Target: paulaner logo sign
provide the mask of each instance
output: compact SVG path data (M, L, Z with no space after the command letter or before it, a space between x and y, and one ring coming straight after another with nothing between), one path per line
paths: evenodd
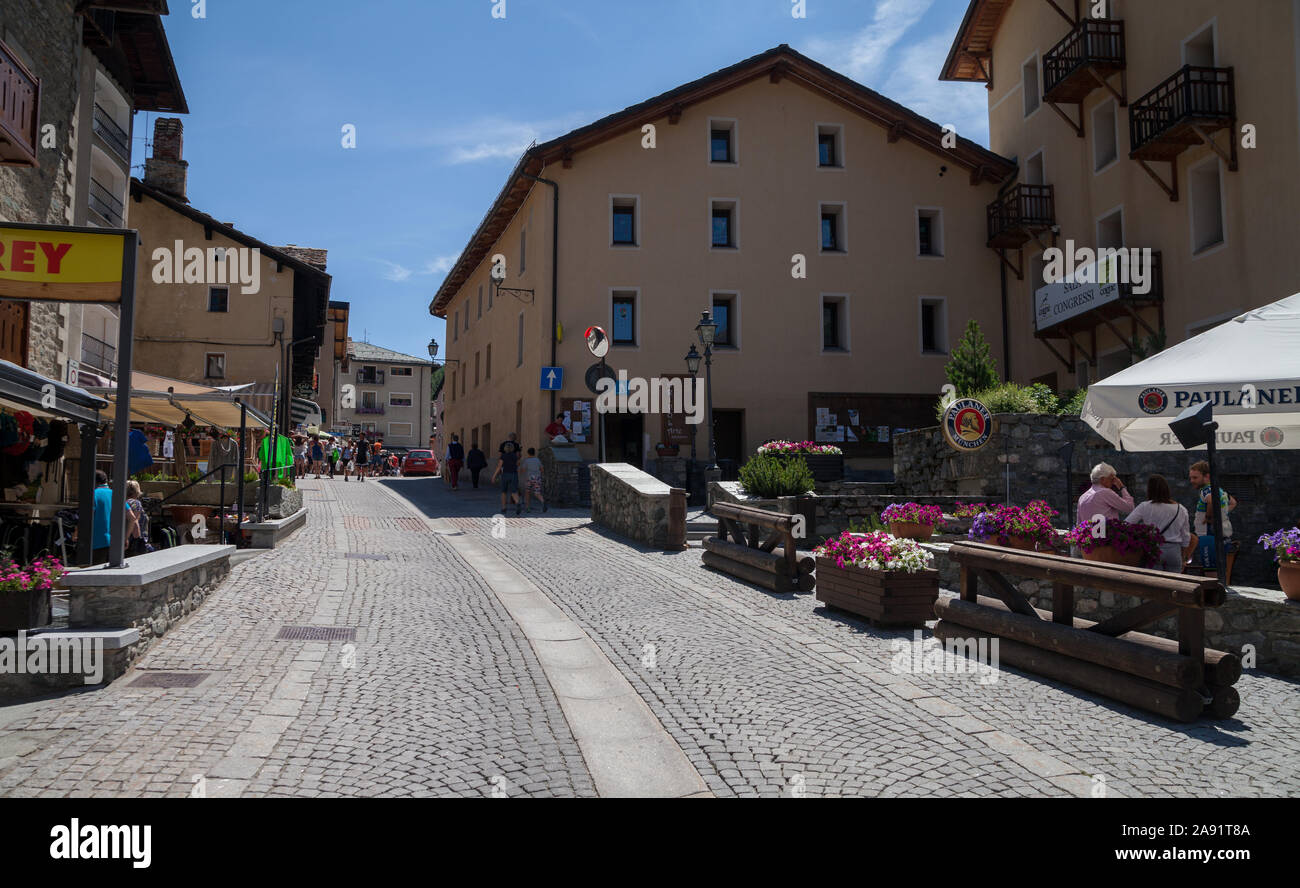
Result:
M1209 390L1171 389L1172 396L1167 395L1165 390L1153 387L1146 389L1139 394L1139 406L1149 415L1158 415L1171 406L1175 413L1190 406L1208 401L1216 408L1240 408L1246 410L1270 406L1300 405L1300 386L1288 386L1265 388L1248 385L1237 389L1230 388Z

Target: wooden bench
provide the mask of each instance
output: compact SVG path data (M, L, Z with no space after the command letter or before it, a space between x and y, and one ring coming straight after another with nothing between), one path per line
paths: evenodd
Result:
M1219 719L1233 716L1240 703L1234 684L1242 674L1239 655L1204 648L1205 608L1222 606L1227 594L1216 578L1169 573L965 542L952 544L948 556L960 566L960 598L939 600L934 609L940 620L933 631L938 639L998 638L1000 661L1181 721L1192 721L1206 712ZM1098 623L1074 617L1074 590L1078 586L1144 599L1141 603ZM1052 610L1035 609L1007 575L1052 582ZM1178 639L1174 641L1135 631L1170 614L1178 615ZM993 597L978 595L980 582L986 586Z
M717 537L703 539L702 563L707 567L777 592L813 591L815 583L813 573L816 564L812 557L798 557L793 533L799 516L777 513L746 506L715 502L710 512L719 519Z

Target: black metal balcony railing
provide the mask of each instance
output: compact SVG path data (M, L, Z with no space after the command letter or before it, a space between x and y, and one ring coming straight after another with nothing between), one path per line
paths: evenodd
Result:
M121 199L101 183L92 177L90 183L88 198L88 205L111 225L120 227L124 221L124 205Z
M1126 62L1124 24L1122 20L1085 19L1043 56L1044 96L1048 101L1079 101L1092 90L1101 86L1088 69L1091 65L1102 76L1124 69Z
M360 415L383 415L385 411L383 406L361 406L356 409L356 413Z
M0 41L0 162L35 167L39 127L39 82L22 64L4 43Z
M988 246L997 248L1022 246L1031 237L1034 230L1048 228L1055 224L1054 191L1052 185L1034 185L1022 183L1016 185L1001 198L988 205L987 214Z
M1200 142L1200 137L1190 131L1192 126L1200 125L1215 128L1230 123L1236 116L1233 69L1186 65L1132 104L1129 111L1131 157L1135 159L1166 159L1175 156L1188 146Z
M106 110L96 102L93 109L92 124L93 131L103 139L121 159L130 163L130 138L127 132L121 127L116 122Z
M358 370L356 374L356 379L357 383L362 384L381 385L385 383L385 371L381 370L374 370L370 371L362 370Z
M88 367L103 371L111 375L115 372L116 348L97 338L83 333L81 345L81 363Z

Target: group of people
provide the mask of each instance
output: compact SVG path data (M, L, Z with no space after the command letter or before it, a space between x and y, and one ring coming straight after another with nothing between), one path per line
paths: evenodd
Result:
M362 482L368 477L398 473L398 462L397 455L384 451L382 441L369 439L363 435L357 439L323 439L317 436L294 438L294 451L295 478L303 479L314 473L317 479L327 476L332 479L341 473L346 482L354 475Z
M1078 499L1078 521L1092 521L1095 516L1103 516L1107 521L1123 519L1131 523L1144 523L1158 528L1162 536L1160 569L1181 574L1187 564L1207 570L1217 568L1215 535L1210 532L1211 493L1208 462L1199 460L1189 468L1189 482L1197 492L1193 518L1184 506L1173 500L1169 483L1162 475L1153 474L1148 479L1146 500L1138 505L1111 465L1103 462L1094 467L1090 475L1091 485ZM1237 500L1217 485L1222 525L1220 529L1226 547L1233 533L1229 513L1237 507Z
M496 468L489 483L496 484L500 479L501 501L501 513L506 514L509 503L514 502L516 516L526 509L531 512L534 497L541 504L543 513L549 510L543 492L543 467L534 447L529 447L524 456L516 433L510 433L507 440L500 445ZM473 488L478 490L481 472L488 466L486 456L475 441L467 453L457 434L453 434L444 455L444 477L452 490L459 490L460 473L462 468L468 469Z

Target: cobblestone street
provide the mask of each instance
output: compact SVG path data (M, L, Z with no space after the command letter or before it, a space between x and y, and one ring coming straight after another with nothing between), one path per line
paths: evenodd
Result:
M575 509L494 518L494 490L449 492L438 480L404 479L379 482L303 481L310 522L279 549L244 559L197 613L155 645L130 673L108 687L0 710L0 795L192 795L198 787L207 796L590 796L602 794L753 796L1258 796L1300 794L1295 750L1300 731L1295 683L1249 670L1239 684L1243 706L1234 720L1182 725L1009 669L987 685L971 674L910 674L890 668L911 633L881 631L825 608L810 595L774 595L700 568L698 550L668 553L647 550L599 531ZM139 675L158 671L203 673L195 688L132 688ZM355 628L355 640L277 640L284 626Z

